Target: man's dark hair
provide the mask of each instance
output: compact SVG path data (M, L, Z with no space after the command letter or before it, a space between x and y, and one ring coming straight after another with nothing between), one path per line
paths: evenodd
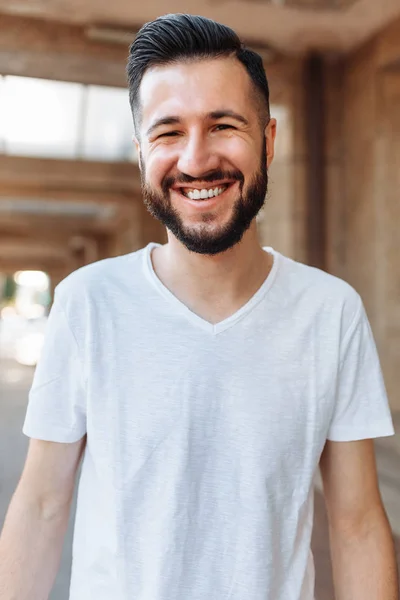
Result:
M168 14L146 24L141 28L131 46L127 66L127 72L129 88L129 97L136 130L138 133L139 89L145 71L154 66L167 65L182 61L217 58L233 56L242 63L247 71L257 91L262 109L264 126L269 118L269 88L267 79L260 55L244 46L237 34L229 27L204 17L185 14Z

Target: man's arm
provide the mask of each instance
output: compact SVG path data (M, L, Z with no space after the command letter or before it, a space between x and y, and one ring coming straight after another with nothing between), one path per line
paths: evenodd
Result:
M378 483L373 440L362 440L350 442L332 442L328 441L322 455L320 465L328 516L335 594L336 600L399 600L398 580L395 553L391 529L381 499Z
M0 540L0 600L47 600L54 582L59 566L65 533L67 528L76 475L86 438L82 438L79 442L68 444L31 440L25 466L19 483L11 501Z

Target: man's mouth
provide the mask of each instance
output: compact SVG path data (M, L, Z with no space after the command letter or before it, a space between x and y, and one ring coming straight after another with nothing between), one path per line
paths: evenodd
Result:
M225 184L221 184L217 186L212 186L200 188L188 188L183 187L179 188L179 192L188 198L192 200L204 200L216 197L220 195L232 184L227 183Z

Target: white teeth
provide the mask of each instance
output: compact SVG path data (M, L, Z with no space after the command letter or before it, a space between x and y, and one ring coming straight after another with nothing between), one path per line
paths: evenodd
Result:
M195 200L206 199L218 196L227 188L224 185L223 187L211 189L204 189L200 190L196 189L185 192L185 195L190 199Z

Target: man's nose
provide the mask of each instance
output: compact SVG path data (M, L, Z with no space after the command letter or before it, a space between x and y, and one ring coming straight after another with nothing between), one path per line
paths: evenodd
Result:
M203 175L215 170L219 167L219 159L217 155L213 150L211 143L201 136L192 136L181 150L177 165L179 171L188 175L199 178Z

